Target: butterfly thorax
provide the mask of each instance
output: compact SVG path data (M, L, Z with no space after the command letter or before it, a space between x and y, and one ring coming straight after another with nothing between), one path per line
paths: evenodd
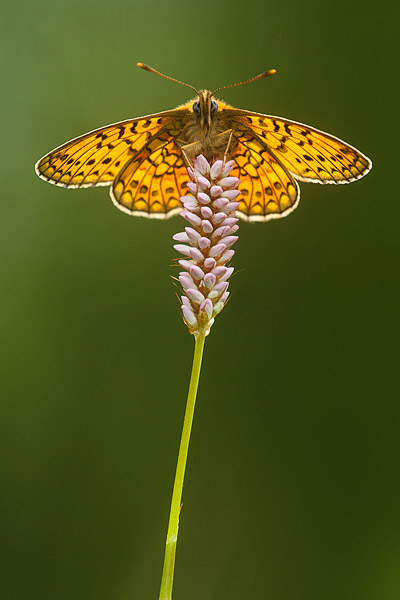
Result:
M231 108L223 102L215 100L211 92L207 90L200 90L198 97L184 105L187 110L181 136L179 142L183 148L188 158L192 159L201 153L209 160L223 157L226 151L229 138L229 133L230 129L228 117L224 113L224 109ZM230 146L231 152L234 146Z

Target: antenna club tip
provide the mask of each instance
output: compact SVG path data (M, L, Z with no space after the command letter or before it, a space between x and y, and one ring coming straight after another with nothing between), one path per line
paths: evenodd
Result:
M147 65L141 62L137 62L137 65L136 66L143 69L147 70L150 68Z

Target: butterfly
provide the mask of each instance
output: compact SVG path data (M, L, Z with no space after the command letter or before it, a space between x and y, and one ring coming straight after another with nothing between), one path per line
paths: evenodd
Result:
M35 166L38 175L50 183L68 188L110 186L111 199L117 207L128 214L156 218L167 218L181 211L180 197L185 195L188 178L187 168L195 157L202 154L210 161L216 159L234 159L235 165L231 175L241 179L238 216L249 221L265 221L286 216L298 206L300 195L298 181L340 184L349 183L362 177L371 169L372 161L359 151L336 137L295 121L234 108L213 95L218 91L260 79L277 72L272 69L246 81L219 88L213 92L200 90L158 72L143 63L138 63L139 67L196 90L196 98L174 109L109 125L85 134L62 145L40 159Z

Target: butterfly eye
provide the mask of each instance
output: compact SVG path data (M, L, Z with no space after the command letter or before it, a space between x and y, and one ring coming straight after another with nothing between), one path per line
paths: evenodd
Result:
M201 113L200 103L199 101L195 101L192 106L194 113L196 113L198 115L202 114Z
M211 114L215 114L218 110L218 105L216 101L212 99L210 109Z

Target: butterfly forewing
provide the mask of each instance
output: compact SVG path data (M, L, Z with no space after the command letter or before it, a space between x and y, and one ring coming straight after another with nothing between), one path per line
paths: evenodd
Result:
M348 183L356 180L365 175L371 169L371 161L360 152L340 139L303 124L281 118L240 110L233 109L227 112L233 123L233 128L242 131L250 130L258 135L279 159L283 166L299 180L320 183Z
M166 127L174 127L176 114L183 111L172 110L142 118L124 121L95 130L72 140L54 150L37 162L35 171L45 180L64 187L85 187L101 185L108 185L113 182L121 169L136 153L144 148L149 141L157 132Z

